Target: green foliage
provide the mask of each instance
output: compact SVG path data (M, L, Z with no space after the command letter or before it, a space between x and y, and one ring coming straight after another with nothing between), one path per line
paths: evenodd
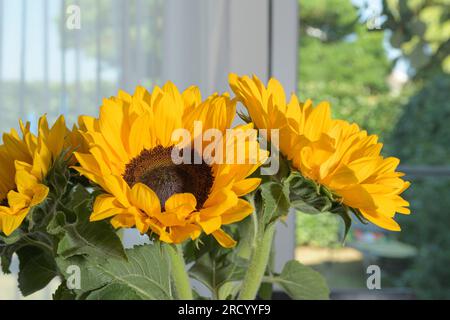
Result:
M385 0L383 11L387 18L383 27L391 32L390 42L396 48L401 49L402 57L409 60L415 72L414 77L418 90L405 105L404 111L399 118L389 144L390 152L399 156L403 163L414 165L449 165L450 153L450 131L448 123L450 119L450 106L448 102L450 98L450 13L448 0L415 1ZM450 204L444 195L450 191L450 182L444 177L432 177L421 180L415 180L406 194L411 203L412 217L399 217L403 232L398 235L399 239L417 247L418 253L411 268L406 271L398 281L399 286L412 286L420 298L433 298L446 299L450 298L449 267L450 236L446 228L450 223L448 208Z
M284 181L284 183L289 185L290 192L289 196L290 200L290 206L302 213L315 215L319 213L331 213L340 216L344 223L344 240L352 224L351 215L352 212L361 222L366 223L359 212L359 211L348 207L341 202L341 197L334 193L324 186L316 183L309 179L304 177L297 171L293 170L290 174ZM327 219L327 215L321 218L323 219Z
M67 274L65 270L70 266L79 266L81 273L81 284L79 289L74 289L78 298L83 297L87 299L122 299L126 298L155 299L172 299L172 292L170 280L170 264L160 245L156 243L151 245L139 246L126 250L127 260L123 259L116 259L112 258L101 262L95 262L83 256L79 255L64 259L57 259L58 266L63 272L67 279L72 274Z
M448 299L450 295L450 271L449 267L450 237L447 227L450 223L450 217L449 212L450 202L446 196L450 189L450 180L445 177L432 177L414 181L405 196L410 199L413 216L399 217L403 232L399 234L399 239L415 246L419 249L418 254L413 263L412 268L406 271L399 281L399 285L413 287L420 298L429 298ZM450 93L448 89L450 85L450 75L439 73L429 79L425 80L422 89L410 99L392 137L391 149L397 153L404 163L415 165L436 165L441 166L450 165L450 128L448 124L450 120Z
M264 210L261 210L262 215L260 218L261 226L264 227L270 224L275 221L279 218L287 215L289 211L290 206L289 193L289 184L287 183L282 184L277 182L268 182L263 184L262 184L260 189L263 206Z
M88 255L106 259L109 258L126 258L120 239L116 234L113 228L107 221L92 222L88 219L92 211L91 201L92 201L90 193L83 187L77 184L72 190L69 204L73 209L69 211L66 207L65 210L69 215L74 214L75 222L69 222L69 218L60 210L57 215L50 225L48 229L50 233L61 233L62 237L58 245L57 252L60 256L66 258L75 255Z
M325 100L331 103L334 117L354 122L371 134L378 134L381 141L386 140L390 135L402 113L403 107L414 86L407 86L400 95L393 95L386 81L391 72L392 63L388 60L383 43L384 35L380 32L371 32L359 19L357 8L352 5L351 1L334 1L326 0L314 1L300 0L300 15L301 31L299 54L299 93L301 100L312 99L314 103ZM327 214L308 218L300 213L297 235L298 244L336 245L340 229L339 224L334 215ZM351 218L348 211L341 206L331 208L324 203L324 207L319 211L332 211L343 219L346 234L351 226ZM297 206L298 211L313 212L303 206ZM302 228L300 224L307 224L308 227ZM321 232L323 226L326 231ZM358 218L358 213L354 212Z
M396 0L383 0L383 13L387 18L383 26L384 28L393 31L390 40L392 46L401 50L403 57L407 58L420 77L437 72L443 72L450 73L450 1L446 0L416 0L412 1Z
M308 33L308 28L318 29L323 33L322 40L330 42L340 40L349 34L352 33L358 22L358 17L356 12L350 1L334 0L315 0L317 1L299 0L300 8L299 12L300 16L300 21L303 27L299 30L304 34Z
M291 174L287 178L285 182L290 188L290 193L289 195L291 206L299 211L310 214L315 214L323 212L326 212L331 209L335 200L333 194L326 188L318 184L313 181L302 176L298 171L292 170Z
M296 216L296 239L298 245L309 245L323 247L333 247L340 246L341 244L339 236L341 227L339 220L336 216L330 213L325 213L318 215L311 215L303 213L299 211Z
M68 167L63 153L55 162L44 182L50 187L49 196L43 204L35 208L21 227L9 237L0 237L0 251L3 269L7 272L13 254L17 253L20 261L19 287L25 296L43 288L57 275L63 282L53 295L53 299L95 299L172 299L176 297L173 292L177 287L173 271L176 263L156 239L152 244L124 250L120 240L108 222L89 222L96 193L91 188L80 183L80 179ZM190 241L183 249L188 262L192 263L189 274L210 289L213 298L226 299L236 298L242 287L244 276L255 271L249 264L249 258L261 250L269 257L276 222L288 214L291 203L290 192L303 183L297 178L266 181L256 193L255 203L258 211L254 216L256 223L243 223L239 226L225 227L236 239L244 241L234 250L222 248L211 236L204 235L196 241ZM277 283L295 298L323 297L323 282L315 276L308 275L308 270L289 264L281 275L276 274L264 258L259 265L262 278L265 273L270 281L261 285L261 278L255 283L257 289L261 286L261 295L267 298L271 296L273 283ZM318 208L318 202L308 194L317 190L308 189L306 193L295 191L295 201L302 200L306 206ZM260 239L266 239L264 248L257 245ZM310 277L315 280L309 284ZM300 293L300 289L309 291ZM71 287L78 282L79 286Z
M126 259L121 242L113 229L107 222L89 223L89 216L92 211L93 193L87 190L85 186L77 183L65 159L65 152L55 161L44 182L51 188L47 199L39 206L32 208L20 228L8 237L0 235L0 252L2 271L8 274L13 254L17 253L19 260L19 287L25 296L33 293L43 288L56 276L61 275L54 258L62 259L76 255L90 256L96 259L119 258Z
M335 84L344 83L349 84L365 90L352 92L367 95L386 91L387 87L385 79L390 70L390 63L387 58L383 45L383 34L369 31L358 20L358 11L349 1L331 0L310 1L300 0L300 22L301 26L300 47L299 53L300 57L299 66L300 94L302 94L303 84L311 82L317 82L326 84L332 88ZM341 34L339 37L330 37L329 32ZM311 27L317 30L315 32L311 31Z
M203 235L196 241L188 241L184 247L184 255L187 264L192 263L189 273L192 278L197 280L205 285L210 291L213 298L224 299L235 299L240 289L241 282L248 267L248 257L243 257L241 250L242 246L241 240L238 247L232 250L227 249L220 247L214 239L209 236Z
M309 206L318 212L316 198L316 188L300 192L301 184L299 177L293 173L288 180L286 176L280 180L274 179L263 182L259 189L253 194L248 196L255 206L255 214L240 223L238 228L234 230L233 234L239 241L238 245L233 251L217 247L217 243L210 237L203 235L197 241L188 243L184 249L186 261L193 264L189 271L192 278L196 279L210 289L213 298L226 299L234 299L245 290L245 298L249 298L258 292L259 298L270 299L274 284L280 284L283 289L294 298L306 298L307 293L300 294L300 289L309 291L310 297L325 298L323 288L326 287L321 279L317 280L319 276L314 273L314 281L308 282L309 271L304 268L298 272L297 267L289 264L281 275L275 272L270 257L273 253L267 252L271 247L275 224L287 215L292 205L291 194L296 201L302 200L305 206ZM247 281L256 281L256 286L248 286ZM258 282L261 277L264 283ZM301 277L306 276L306 280Z
M400 118L392 135L392 152L394 152L401 158L404 163L413 164L446 165L450 165L450 106L449 102L450 96L450 75L442 74L437 74L432 78L425 82L421 90L409 100L404 109L404 112Z
M44 288L58 273L54 258L50 252L33 246L24 246L16 252L20 261L18 278L19 288L23 296L26 296Z
M68 289L65 281L63 281L59 286L52 296L53 300L75 300L76 296L74 292L72 290Z
M321 300L328 299L330 293L325 280L319 273L311 268L301 264L300 262L293 260L286 263L280 275L274 278L273 282L280 285L291 298L305 300Z
M225 291L223 286L235 284L243 278L247 269L248 263L246 260L242 259L237 256L232 254L228 254L217 256L212 252L209 254L203 254L195 263L189 271L191 277L203 283L213 293L213 297L221 299L233 298L233 292L238 293L230 287Z
M340 1L341 7L333 1L314 1L300 0L301 28L299 72L300 76L299 86L301 99L311 98L315 101L326 100L331 102L334 116L355 122L370 133L380 134L381 141L386 142L384 154L399 156L403 164L418 165L448 165L450 157L450 127L448 123L450 119L449 98L450 79L448 74L450 67L449 0L415 0L411 1L395 0L384 0L383 13L387 19L382 27L387 31L391 45L401 50L401 58L406 58L415 70L414 82L407 85L398 96L392 95L386 81L395 62L387 60L383 42L384 32L368 31L364 25L352 22L357 14L350 1ZM419 250L411 269L406 270L397 285L413 287L420 298L449 298L448 253L450 249L448 232L441 229L450 224L448 212L449 203L444 196L450 189L450 183L444 179L431 178L424 181L415 180L406 195L411 203L412 216L397 215L403 231L397 235L400 240L416 246ZM299 213L297 234L299 243L331 246L336 243L337 236L329 238L322 234L323 228L336 229L336 219L331 215L307 216Z
M316 82L326 84L333 86L340 83L351 84L363 89L363 91L353 91L353 93L369 95L384 92L388 89L385 79L388 75L390 70L390 64L387 58L382 44L383 38L382 34L354 30L354 33L347 35L355 39L344 40L335 42L327 42L317 38L306 35L303 39L300 39L300 57L299 66L300 88L302 88L302 80L305 82ZM340 91L346 90L343 87Z
M332 1L328 0L314 1L300 0L300 18L301 30L299 56L299 95L301 100L312 99L314 103L325 100L331 103L333 115L338 118L344 119L355 122L370 133L380 135L382 139L391 132L406 100L409 90L398 96L392 95L386 81L391 71L391 63L388 59L383 44L384 35L380 32L370 32L358 19L358 10L348 1Z
M363 85L354 84L350 82L324 81L300 81L300 95L302 100L312 99L315 104L321 101L329 101L332 107L332 112L334 117L356 123L370 134L375 134L379 135L381 141L386 141L402 114L404 106L414 86L409 86L398 96L393 96L386 92L371 94L367 93L367 87Z
M448 230L450 223L449 209L450 205L450 200L446 195L450 189L450 181L446 178L432 177L415 181L405 195L411 200L411 210L415 216L403 216L399 217L403 232L399 235L399 239L418 248L418 254L414 260L412 266L406 270L398 280L398 285L412 287L419 298L428 299L450 299L450 254L450 238Z

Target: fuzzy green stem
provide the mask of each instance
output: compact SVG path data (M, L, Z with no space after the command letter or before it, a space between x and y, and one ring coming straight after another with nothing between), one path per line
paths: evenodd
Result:
M183 300L192 300L193 298L192 291L188 274L183 255L182 249L180 245L173 245L165 244L165 247L171 262L171 271L172 279L174 283L178 299Z
M245 276L239 296L239 300L254 300L256 297L264 275L269 260L275 229L275 225L274 223L270 225L263 231L259 234L250 259L250 263Z

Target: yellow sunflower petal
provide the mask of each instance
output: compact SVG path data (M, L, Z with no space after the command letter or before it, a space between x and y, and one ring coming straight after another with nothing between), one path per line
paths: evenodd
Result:
M217 216L222 214L227 210L237 205L238 203L238 198L236 194L230 190L226 189L222 189L216 192L215 192L209 196L200 212L202 217L208 217Z
M238 204L234 207L226 211L222 216L222 224L225 224L223 225L229 224L240 221L244 219L251 214L254 210L254 209L251 204L246 201L242 199L238 199Z
M400 195L409 185L400 178L403 174L395 171L399 163L397 158L383 158L380 153L382 146L376 135L370 135L356 124L332 118L329 102L321 102L315 108L310 99L302 104L294 94L286 104L286 97L279 82L271 79L266 88L258 78L240 77L233 74L229 78L230 86L238 98L246 107L253 122L261 129L280 128L280 144L282 153L302 175L329 189L336 195L341 197L344 204L364 212L368 220L389 230L399 230L398 224L392 219L396 213L409 214L408 203ZM233 175L229 172L217 170L219 176L223 177L221 184ZM237 184L244 183L237 178Z
M8 200L8 204L13 211L18 211L28 206L30 202L30 197L24 194L11 190L8 194L7 198Z
M196 86L191 86L185 90L182 94L182 98L186 109L185 112L188 113L192 112L195 108L197 106L201 103L201 93L198 87Z
M233 185L233 190L236 194L238 196L242 196L249 193L253 191L258 187L261 182L261 178L250 178L235 182Z
M165 203L165 207L166 211L170 212L172 211L176 212L180 215L183 216L189 213L190 213L196 209L197 201L194 195L190 193L183 193L181 194L175 194L170 197Z
M46 138L46 142L54 159L60 154L63 149L65 140L64 138L67 133L67 128L65 122L64 116L61 114L55 122L51 129L50 129Z
M212 233L214 237L219 243L222 246L226 248L231 248L235 246L237 242L233 239L225 232L221 229L218 230Z
M133 215L127 214L117 214L119 215L115 215L110 221L114 228L118 229L119 228L130 228L134 226L135 224L135 219Z
M157 142L164 147L170 146L173 142L172 141L172 136L173 132L177 129L182 128L182 117L184 106L182 101L174 100L174 96L165 94L157 101L153 107L153 113L155 121L154 122L155 131L157 138Z
M144 211L149 217L161 211L160 202L157 195L147 186L141 183L136 183L131 190L131 199L134 205L138 207Z
M190 238L194 240L200 236L201 232L201 228L196 225L192 224L190 224L183 227L175 227L171 228L171 232L170 236L173 242L176 243L181 243Z
M384 216L372 210L361 210L361 212L365 218L374 224L382 228L392 231L401 231L401 229L399 225L394 219L387 217Z
M212 165L211 172L199 172L197 178L195 167L180 166L191 180L200 179L199 185L205 185L209 190L197 190L183 183L183 189L173 193L172 186L159 185L168 182L158 178L164 175L166 168L173 169L167 158L176 142L170 140L175 129L193 130L194 121L203 121L203 131L212 128L223 134L230 127L235 115L236 99L231 99L229 94L213 94L202 102L198 88L192 87L181 94L173 83L168 83L161 88L155 87L150 94L142 87L138 87L133 96L121 91L118 96L105 100L101 108L99 118L83 117L79 119L79 126L84 142L89 148L75 155L79 163L77 171L104 189L106 195L97 197L91 219L96 220L109 218L114 227L134 226L143 233L149 231L157 233L161 242L178 243L188 238L195 239L199 237L202 231L209 234L220 229L223 222L222 215L228 223L242 219L250 213L248 204L237 198L255 189L260 182L259 179L247 178L260 166L263 156L256 163L216 165ZM247 93L252 91L258 92L263 100L268 100L269 96L259 81L258 86L247 83L241 83L242 90ZM245 144L245 161L250 159L250 147L255 147L258 155L262 153L256 140ZM161 191L166 186L169 196L163 207L155 190ZM247 131L254 127L251 122L236 129ZM270 87L270 92L279 92L279 86L274 82ZM222 144L221 149L228 147L238 149L232 142L222 141L232 146ZM201 153L203 160L207 163L206 155Z
M25 171L20 171L16 172L15 180L18 191L20 193L29 195L30 193L38 183L38 182L37 178L33 175Z
M90 217L90 221L97 221L112 217L113 216L126 213L126 210L118 205L115 197L106 194L102 194L97 196L95 200L92 213Z
M214 217L208 217L207 219L198 221L203 230L206 234L210 234L219 229L222 223L222 219L221 216L216 216Z
M0 214L1 231L7 236L11 235L21 224L27 215L30 209L29 208L25 208L13 215L5 214Z
M46 199L49 192L49 188L46 186L42 184L38 184L34 186L33 191L33 196L31 201L30 206L34 206L37 205L41 203Z

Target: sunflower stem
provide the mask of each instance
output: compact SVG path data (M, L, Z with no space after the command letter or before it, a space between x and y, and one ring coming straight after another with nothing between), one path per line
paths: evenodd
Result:
M171 274L174 284L178 299L183 300L193 300L193 296L189 278L186 267L182 249L180 245L176 245L164 244L165 247L171 262Z
M239 300L254 300L256 297L265 273L269 261L273 239L275 231L275 223L272 223L265 228L265 230L260 231L258 236L256 245L253 249L250 259L250 263L245 276L239 296Z

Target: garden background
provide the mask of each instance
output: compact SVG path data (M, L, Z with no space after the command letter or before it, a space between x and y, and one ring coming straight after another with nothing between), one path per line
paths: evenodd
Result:
M380 229L360 226L354 229L347 244L360 250L363 255L342 248L339 238L339 221L333 216L307 216L300 213L297 222L297 244L306 247L298 253L311 253L318 258L309 260L327 273L331 285L340 288L363 287L364 269L360 264L381 263L381 270L389 270L389 277L383 278L385 287L401 289L392 291L405 297L410 294L420 298L450 299L450 234L447 230L450 225L450 124L450 1L384 1L376 5L361 1L320 0L314 1L300 0L299 93L302 98L325 99L330 101L336 116L357 122L370 133L378 134L385 145L385 155L400 157L403 168L412 184L405 196L411 203L411 216L399 216L402 233L383 233Z

